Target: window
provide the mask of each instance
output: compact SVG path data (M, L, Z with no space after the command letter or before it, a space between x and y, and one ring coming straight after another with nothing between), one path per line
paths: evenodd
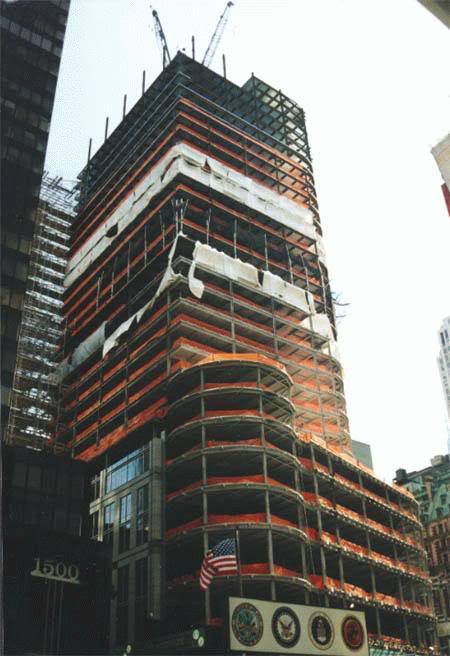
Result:
M94 539L98 539L99 529L99 513L100 512L96 511L90 516L91 522L91 537Z
M44 505L40 507L39 519L39 523L42 528L49 530L51 530L53 526L53 512L52 508Z
M54 528L56 532L62 532L66 530L67 526L67 517L65 509L56 509L54 515Z
M147 542L148 538L148 486L146 485L137 490L136 526L136 544L137 546Z
M47 494L54 494L55 488L55 472L53 469L45 468L42 471L42 490Z
M68 491L68 481L69 483L68 475L67 471L63 469L58 472L57 487L57 494L62 496L66 496Z
M144 472L148 470L148 446L137 449L117 462L106 470L106 493L107 493L121 486L140 475Z
M127 565L118 569L117 600L117 632L116 641L119 645L127 642L128 626L128 607L129 585L129 566Z
M28 488L39 490L41 485L41 469L38 467L33 465L29 467L28 480Z
M143 558L135 562L135 636L136 640L142 640L146 637L145 633L147 618L147 605L148 583L147 579L148 575L148 569L147 558Z
M71 478L70 487L70 496L73 498L79 499L83 498L84 494L83 486L84 482L82 476L78 474L72 474Z
M81 516L77 513L69 513L69 526L68 531L70 535L78 536L81 535Z
M119 553L128 550L130 547L131 521L131 505L132 495L130 493L120 499L120 509L119 532Z
M100 477L97 475L91 480L90 485L90 500L92 501L97 499L100 495Z
M20 487L25 487L26 477L26 467L24 463L19 462L14 464L13 479L13 485Z
M107 544L111 544L113 540L114 518L114 502L104 507L103 524L103 542Z
M39 501L36 497L28 495L27 501L25 505L25 518L24 520L26 524L37 524L38 522Z

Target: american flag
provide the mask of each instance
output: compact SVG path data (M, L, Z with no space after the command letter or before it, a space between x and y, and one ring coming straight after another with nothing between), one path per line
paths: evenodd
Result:
M203 561L200 573L200 588L205 591L209 586L212 579L218 573L234 574L238 572L237 565L235 541L232 537L221 541L208 551Z

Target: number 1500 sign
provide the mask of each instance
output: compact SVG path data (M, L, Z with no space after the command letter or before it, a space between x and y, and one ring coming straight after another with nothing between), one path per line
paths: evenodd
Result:
M62 562L58 562L52 559L46 559L41 562L41 558L35 558L35 569L31 571L31 576L34 576L61 581L74 584L80 584L79 575L79 567L74 564L67 565Z

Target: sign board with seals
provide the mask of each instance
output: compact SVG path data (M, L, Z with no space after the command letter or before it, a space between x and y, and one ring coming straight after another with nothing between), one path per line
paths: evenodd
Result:
M369 656L368 639L364 612L359 611L336 609L241 598L229 597L229 634L231 650L282 653L302 654L314 656L330 654L330 656Z

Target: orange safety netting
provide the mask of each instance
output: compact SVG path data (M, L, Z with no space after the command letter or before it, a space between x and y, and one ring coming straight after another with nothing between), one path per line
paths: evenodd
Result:
M270 564L266 562L260 563L246 563L241 564L240 569L241 575L248 575L252 576L257 575L270 575ZM273 575L278 576L284 576L304 579L299 572L274 563L273 568ZM191 574L187 574L173 579L168 582L169 587L193 581L199 578L200 573L199 569L195 575ZM220 572L215 576L220 577L230 576L227 572ZM235 574L231 576L236 576Z
M401 606L401 601L396 598L390 595L383 594L378 592L372 594L373 598L380 603L385 604L392 605L400 608Z
M217 524L225 524L256 523L254 524L268 523L268 521L266 513L252 513L248 514L209 514L207 519L204 523L202 518L198 518L167 530L165 534L166 540L178 534L200 526L207 526ZM272 514L270 520L272 524L299 528L294 522L277 516Z
M351 455L345 452L342 446L339 446L335 444L328 444L321 439L314 436L308 436L310 437L304 441L314 441L324 448L332 451L342 459L363 470L372 478L373 478L380 482L376 477L371 469L355 458ZM391 484L383 482L383 484L394 489L397 492L407 497L411 500L415 501L414 495L407 489L394 484ZM305 439L302 435L300 439Z
M254 417L267 419L279 422L288 427L289 425L268 412L260 412L259 410L249 409L241 410L243 409L236 409L234 410L217 410L205 411L204 414L198 414L192 417L181 425L185 427L192 423L201 419L218 418L228 416L239 418L240 417Z
M324 543L339 546L345 551L350 551L364 557L369 558L394 568L401 569L408 572L413 573L423 578L427 578L427 573L419 568L393 559L373 550L369 552L368 548L349 541L342 538L338 541L336 536L322 530L321 541ZM320 541L319 533L316 529L309 527L304 530L311 540Z
M360 587L349 583L344 583L344 591L348 594L362 598L368 601L372 597L371 593Z
M336 536L327 532L323 531L322 534L322 542L326 543L327 544L334 544L332 545L338 544L338 541Z
M310 538L311 539L317 541L319 540L319 534L317 530L317 529L311 527L307 527L305 528L305 532Z
M232 484L244 484L251 483L264 484L266 483L271 486L282 487L290 489L290 486L275 479L268 477L266 482L263 475L249 475L247 476L239 476L217 477L219 476L208 477L204 483L200 480L199 480L170 493L166 496L166 500L169 501L173 498L188 491L199 488L203 485Z
M221 351L208 345L186 337L179 337L173 342L172 347L172 351L176 351L178 348L182 348L184 347L188 348L190 347L200 354L203 353L219 354ZM187 368L192 366L192 362L185 362ZM180 367L181 369L184 367Z
M165 405L167 399L164 397L146 409L129 420L127 426L122 425L104 437L98 445L92 445L76 456L75 459L86 461L90 461L97 457L125 437L125 436L152 419L156 418L160 419L164 417L167 411L165 407L160 407ZM73 444L76 445L80 437L79 434Z
M317 588L323 589L324 588L331 590L337 590L341 589L341 583L337 580L330 577L324 577L321 575L317 575L311 574L308 578L311 583Z
M415 540L388 527L368 518L366 519L358 513L338 504L334 507L332 502L327 498L320 496L317 497L315 493L303 492L301 493L305 500L313 505L317 505L317 501L322 506L327 508L334 509L339 513L352 519L363 525L367 524L373 528L399 540L407 543L419 550L423 551L423 547Z
M347 594L361 598L366 601L373 600L379 603L394 606L398 608L407 608L423 614L432 615L433 613L431 608L417 603L409 602L405 602L402 604L400 600L393 596L380 593L371 593L361 587L348 583L342 585L340 581L327 576L324 581L324 576L311 574L309 577L310 582L316 587L320 589L326 588L328 590L334 591L343 590Z
M392 643L398 645L399 648L404 645L406 645L409 643L407 641L397 637L394 637L386 635L382 635L378 636L377 634L369 633L368 632L369 643L374 640L376 641L380 640L384 642L387 642Z
M273 449L284 452L284 450L266 441L264 445L261 438L252 438L245 440L209 440L205 442L205 448L211 448L223 446L257 446L259 447L264 446L268 448ZM202 449L202 444L198 444L184 452L183 451L183 455L198 450ZM177 458L172 458L170 459L166 459L166 465L168 465Z

